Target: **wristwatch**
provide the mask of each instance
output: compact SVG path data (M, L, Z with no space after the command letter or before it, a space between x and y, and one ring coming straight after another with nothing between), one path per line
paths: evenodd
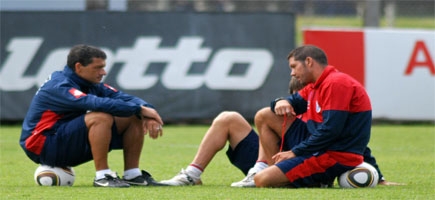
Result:
M279 97L274 100L275 104L279 101L282 100L287 100L283 97Z

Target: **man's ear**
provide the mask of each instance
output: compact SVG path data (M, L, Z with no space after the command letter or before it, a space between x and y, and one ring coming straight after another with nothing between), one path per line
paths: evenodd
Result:
M310 57L306 57L305 61L304 61L306 66L311 67L312 67L313 61L314 60Z
M75 72L79 72L81 66L82 66L80 62L76 62L74 66Z

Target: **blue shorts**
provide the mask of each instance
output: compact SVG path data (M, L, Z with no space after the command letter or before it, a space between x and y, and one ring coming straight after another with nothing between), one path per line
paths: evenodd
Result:
M328 185L332 183L336 177L360 164L363 160L363 156L356 154L345 152L328 151L314 155L297 156L297 157L279 162L275 165L285 174L289 181L289 186L297 188L304 187L318 187L322 185Z
M311 133L309 133L305 122L298 118L297 117L286 132L284 138L285 143L283 145L283 151L288 151L292 149L293 147L309 137Z
M226 154L231 163L239 169L240 169L246 176L250 168L252 168L255 164L258 158L259 144L259 138L257 134L254 130L250 130L252 131L241 141L237 145L234 150L232 149L230 145L229 146L227 151Z
M294 158L282 161L276 164L276 165L286 176L289 179L291 187L317 187L322 184L327 185L333 182L336 177L344 172L353 168L362 162L362 156L353 153L329 151L327 152L320 152L313 155L298 156ZM286 133L285 138L284 150L290 150L299 143L309 137L309 133L307 129L306 123L299 119L296 119Z
M61 124L57 128L55 133L47 135L43 150L40 156L40 160L41 164L46 164L46 165L63 167L66 166L77 166L93 159L91 148L88 137L88 131L84 119L85 114L74 119ZM112 137L109 149L109 151L113 149L122 149L122 135L118 134L115 122L112 127Z
M253 130L251 130L247 137L242 140L233 150L230 145L226 153L231 163L242 171L246 176L250 168L254 166L258 158L259 140L257 133ZM286 150L290 150L294 145L298 144L309 136L305 123L299 119L296 119L285 133L283 149Z

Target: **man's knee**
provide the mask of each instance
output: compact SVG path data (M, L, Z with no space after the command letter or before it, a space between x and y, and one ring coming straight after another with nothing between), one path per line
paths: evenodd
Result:
M114 121L114 117L110 114L102 112L90 112L86 114L85 118L85 122L88 128L98 124L104 124L110 126L112 125Z
M258 187L268 187L267 183L266 185L267 180L266 182L267 175L266 177L264 173L259 173L255 175L254 178L254 182L257 188Z
M240 113L233 111L223 111L213 120L213 124L222 123L227 124L227 125L233 122L235 122L243 118Z
M289 184L289 181L285 175L279 168L274 165L261 171L254 176L254 180L256 187L280 187Z
M274 117L275 114L271 111L269 107L264 107L266 108L263 108L258 111L257 112L254 119L256 123L258 122L262 122L271 117Z

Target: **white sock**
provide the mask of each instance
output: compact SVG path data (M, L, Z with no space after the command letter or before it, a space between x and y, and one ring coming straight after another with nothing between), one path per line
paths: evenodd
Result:
M98 180L104 178L105 178L105 174L109 174L113 172L109 169L105 169L103 170L96 171L96 175L95 179Z
M129 180L139 176L142 174L140 169L138 168L134 168L124 171L124 173L123 178Z
M186 169L185 171L190 175L194 177L195 178L199 178L201 175L203 171L197 167L193 165L189 165Z
M267 163L266 163L262 161L257 161L253 167L251 169L257 173L268 167Z

